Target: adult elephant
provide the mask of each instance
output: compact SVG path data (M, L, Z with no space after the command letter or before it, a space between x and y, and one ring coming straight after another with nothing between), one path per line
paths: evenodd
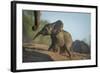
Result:
M69 57L71 58L71 54L70 51L72 44L72 38L70 33L66 31L63 30L63 22L60 20L57 21L53 23L50 23L44 26L41 31L39 31L35 37L32 39L34 39L41 34L42 35L47 36L45 35L50 35L51 37L51 41L52 41L50 46L48 50L51 51L51 50L55 52L57 51L61 54L66 54L67 51Z

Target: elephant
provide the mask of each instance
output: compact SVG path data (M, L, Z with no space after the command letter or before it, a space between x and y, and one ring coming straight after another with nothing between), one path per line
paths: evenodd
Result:
M49 51L53 50L51 51L57 52L57 51L61 54L66 53L67 52L69 57L71 58L71 54L70 51L72 44L73 40L72 42L72 37L70 33L64 30L63 29L63 22L60 20L57 21L52 23L50 23L45 25L42 29L43 30L41 30L37 33L33 39L34 39L41 34L42 35L47 36L45 35L50 35L51 39L51 44L48 49Z

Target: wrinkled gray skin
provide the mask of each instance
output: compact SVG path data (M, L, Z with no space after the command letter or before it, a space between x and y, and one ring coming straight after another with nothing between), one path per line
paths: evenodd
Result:
M48 50L51 51L57 52L57 51L61 54L66 53L66 51L71 59L71 55L70 51L72 43L72 38L69 32L64 31L63 28L63 24L61 20L59 20L55 22L50 24L45 25L43 29L32 39L34 39L41 34L42 35L47 36L45 35L50 35L51 37L51 41L52 41L50 46Z

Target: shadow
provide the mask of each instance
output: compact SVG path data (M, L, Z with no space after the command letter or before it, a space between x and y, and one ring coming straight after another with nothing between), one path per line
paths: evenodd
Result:
M35 50L29 51L25 51L27 50L23 49L23 60L24 64L26 62L43 62L47 61L45 62L49 61L53 61L53 60L49 55L38 52L34 51Z

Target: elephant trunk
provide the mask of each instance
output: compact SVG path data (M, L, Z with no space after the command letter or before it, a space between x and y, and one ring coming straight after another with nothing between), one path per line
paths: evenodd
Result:
M33 40L41 34L41 32L38 32L33 38Z

